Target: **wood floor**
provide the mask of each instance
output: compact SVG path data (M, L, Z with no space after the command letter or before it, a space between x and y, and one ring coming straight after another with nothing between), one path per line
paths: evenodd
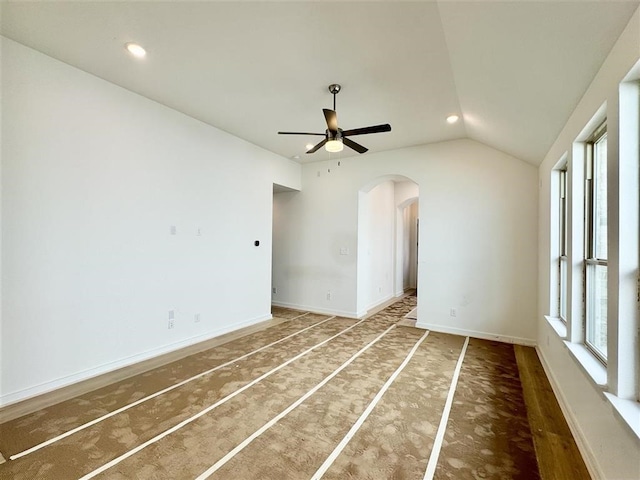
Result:
M0 425L0 453L8 460L0 466L0 479L207 479L450 479L590 479L534 349L433 332L397 325L416 304L416 297L408 296L363 321L275 308L273 313L280 321L272 326Z
M530 426L533 435L541 478L546 479L587 479L591 478L571 433L535 350L531 348L516 346L515 349Z

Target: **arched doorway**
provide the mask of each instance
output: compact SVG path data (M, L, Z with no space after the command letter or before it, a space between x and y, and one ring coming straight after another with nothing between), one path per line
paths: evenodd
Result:
M418 201L419 191L418 184L409 178L399 175L387 175L375 179L361 188L358 193L358 245L357 268L357 311L360 316L395 297L401 296L407 288L415 288L417 281L417 241Z

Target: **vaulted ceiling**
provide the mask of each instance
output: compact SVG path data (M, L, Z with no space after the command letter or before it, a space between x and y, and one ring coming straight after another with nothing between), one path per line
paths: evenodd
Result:
M471 138L538 166L638 5L638 1L531 1L315 2L218 2L173 2L2 2L0 32L5 36L283 156L302 162L328 160L330 154L323 150L305 156L305 144L319 138L276 135L279 130L324 132L323 108L332 108L332 97L326 86L339 82L343 88L337 99L338 124L345 129L390 122L392 132L353 138L375 152L459 138ZM140 61L125 52L124 43L134 41L144 46L149 54ZM462 116L458 123L450 126L444 119L452 113ZM357 154L347 149L337 155L344 157Z

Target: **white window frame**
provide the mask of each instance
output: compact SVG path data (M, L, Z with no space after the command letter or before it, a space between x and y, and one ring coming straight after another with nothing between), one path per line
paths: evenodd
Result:
M568 251L568 188L568 168L566 160L558 172L559 177L558 196L558 240L559 244L558 269L558 318L566 325L567 321L568 307L568 272L569 268Z
M607 353L599 349L591 340L590 331L597 306L592 294L592 285L596 280L596 270L604 268L608 270L608 258L600 258L597 253L597 233L596 210L598 197L597 192L598 187L595 176L596 162L604 161L606 166L607 158L596 158L596 148L599 143L607 138L606 119L594 131L586 143L585 186L585 225L584 266L583 270L584 280L584 310L583 319L584 343L586 347L602 364L607 365Z

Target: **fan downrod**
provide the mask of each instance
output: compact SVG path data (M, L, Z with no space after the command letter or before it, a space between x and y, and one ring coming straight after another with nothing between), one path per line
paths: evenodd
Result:
M339 93L341 89L341 85L337 84L330 84L328 88L329 92L333 94L333 109L335 113L336 107L336 97L337 93Z

